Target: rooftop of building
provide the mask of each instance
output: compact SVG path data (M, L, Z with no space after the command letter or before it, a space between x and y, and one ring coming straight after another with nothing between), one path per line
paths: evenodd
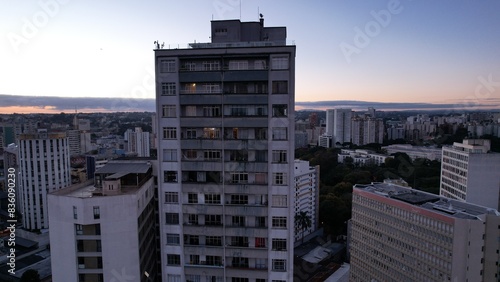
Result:
M381 183L377 182L372 184L364 185L358 184L354 185L354 188L403 202L429 210L433 212L455 218L476 219L480 220L480 216L490 214L500 216L500 214L497 210L481 206L449 199L444 197L414 189L397 185L390 183Z
M448 146L444 148L449 148L454 150L457 151L462 151L471 154L482 154L486 153L490 154L498 154L494 152L489 151L491 150L491 141L487 139L464 139L462 143L454 142L452 146Z
M152 165L150 161L146 160L131 160L115 160L111 161L102 167L96 170L94 179L78 184L72 185L52 193L53 195L82 198L86 198L104 196L111 196L133 194L137 192L152 176ZM107 181L114 181L114 184L119 186L118 190L113 190L112 193L107 193L105 189Z
M181 46L180 44L168 45L166 46L156 41L155 50L170 49L189 49L212 48L220 48L255 47L284 46L293 46L296 44L292 41L287 43L287 34L286 27L264 27L264 19L262 15L258 21L243 22L239 19L225 20L211 20L211 42L196 42L187 44L187 46Z

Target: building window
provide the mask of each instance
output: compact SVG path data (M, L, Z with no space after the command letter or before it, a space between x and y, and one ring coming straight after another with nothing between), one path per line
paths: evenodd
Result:
M275 163L287 163L287 151L285 150L273 150L272 153L272 162Z
M162 117L167 118L171 118L176 117L176 106L174 105L162 105Z
M273 57L271 61L273 71L274 70L281 70L288 69L289 67L289 60L288 56L280 56L276 57Z
M185 130L186 135L185 138L188 139L196 139L197 137L197 132L196 128L188 128L186 129Z
M184 109L184 116L189 117L193 117L197 116L197 107L195 106L185 106Z
M179 214L177 213L166 213L165 216L166 220L166 224L168 225L172 225L179 224Z
M177 171L164 171L164 182L167 183L176 183L178 181L177 176Z
M248 183L248 173L231 173L231 183L236 184L244 184Z
M221 114L220 106L204 106L203 109L203 116L206 117L219 117Z
M171 82L165 83L166 82L162 83L161 84L161 95L164 96L171 96L176 95L176 84L174 83L169 83Z
M176 72L176 64L175 60L170 59L168 60L160 60L160 71L161 73L172 72Z
M203 128L203 138L208 139L220 139L220 128Z
M267 140L267 128L255 128L255 139L258 140Z
M197 235L193 235L185 234L184 237L184 243L187 245L199 245L199 236Z
M266 238L260 237L256 237L255 240L255 247L258 248L265 248L266 246Z
M177 137L177 131L176 127L163 127L163 139L176 139Z
M285 104L274 104L272 107L272 113L273 117L284 117L288 116L287 109L287 105Z
M272 270L275 271L286 271L286 260L280 259L273 259L272 262Z
M266 217L262 216L258 216L254 219L256 219L256 223L255 226L258 227L266 227Z
M249 278L236 277L232 277L231 280L231 282L249 282ZM234 263L233 266L235 266ZM234 261L234 258L233 259Z
M230 60L229 63L229 70L248 70L248 60Z
M222 246L222 237L220 236L206 236L206 243L204 243L208 246Z
M173 162L177 161L177 150L175 149L163 149L163 161L166 162Z
M287 185L286 173L280 172L276 173L273 173L273 184L276 185Z
M221 256L217 256L207 255L206 258L206 265L219 266L223 265L222 264L222 258Z
M216 226L222 225L221 215L205 215L205 225L209 225Z
M243 227L245 226L245 217L243 216L232 216L232 226Z
M94 219L99 219L100 217L100 210L99 206L93 206L93 213Z
M248 258L244 257L233 257L232 260L232 266L235 267L247 268L249 267L248 260L249 262ZM248 281L248 279L246 278L247 280L245 281Z
M166 235L167 245L179 245L180 243L180 238L179 234L177 234L167 233Z
M177 204L179 201L178 193L176 192L165 192L165 203L173 203Z
M186 273L186 281L191 282L200 282L201 280L201 276L199 275L187 275ZM190 263L193 264L197 265L200 263L199 259L199 255L190 255Z
M198 195L195 193L188 193L188 203L198 203Z
M221 158L221 151L219 150L210 150L208 151L204 151L204 160L220 160Z
M272 227L275 228L286 228L287 226L287 218L285 217L273 216L272 219Z
M76 219L78 218L77 211L77 207L75 206L73 206L73 218Z
M249 243L248 242L248 237L234 236L232 236L231 239L231 246L246 247L248 247Z
M274 127L272 130L272 136L273 140L287 140L287 128L285 127Z
M179 266L180 264L180 255L176 254L167 254L167 265L175 266Z
M287 195L272 195L272 207L287 207Z
M281 239L273 238L272 241L272 250L283 251L285 251L287 248L287 240L285 239Z
M77 224L75 225L76 235L83 235L83 226L79 224Z
M191 225L198 225L198 215L196 214L188 214L188 224Z
M220 194L206 194L204 195L205 199L205 204L220 204L221 202L221 198Z
M220 62L218 61L203 61L202 66L203 70L206 71L213 71L220 70Z
M181 275L169 274L167 276L167 282L181 282Z
M231 200L230 202L231 204L244 205L248 204L248 195L231 195Z
M287 94L288 92L288 81L273 81L272 84L272 94Z

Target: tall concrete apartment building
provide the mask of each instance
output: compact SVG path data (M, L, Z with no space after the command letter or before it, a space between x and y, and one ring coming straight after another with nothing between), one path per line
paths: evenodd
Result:
M384 124L382 119L378 119L370 117L356 117L352 119L351 130L352 128L351 135L352 143L356 145L363 145L373 143L377 143L382 144L384 135Z
M440 195L449 198L485 206L495 209L500 209L500 154L496 153L490 152L490 140L482 139L466 139L461 143L455 142L452 146L442 147L442 154Z
M319 223L319 194L320 172L320 166L310 166L309 161L296 160L294 161L295 167L295 214L302 212L307 213L311 220L311 226L305 230L302 230L295 226L295 242L299 241L304 237L312 233L318 229Z
M159 190L163 281L293 281L294 203L294 141L294 94L295 46L286 44L286 27L265 27L262 17L259 22L241 22L237 20L211 21L211 43L191 43L187 49L155 49L157 92L156 96L158 120Z
M37 133L31 134L19 134L19 169L21 176L19 180L19 194L17 199L23 219L24 228L31 230L37 230L49 228L47 195L51 192L58 190L71 185L70 168L70 160L69 143L65 133L50 133L43 129L39 129Z
M500 276L499 260L500 214L496 210L481 206L460 202L424 192L392 184L376 183L369 185L355 185L353 189L352 215L350 232L350 281L459 281L498 281Z
M59 190L48 195L49 210L52 274L53 281L73 281L77 282L96 281L156 281L153 277L157 277L157 252L155 222L155 206L154 195L155 183L153 173L153 163L145 160L116 160L110 162L96 171L94 179Z
M130 153L136 153L138 157L150 157L150 132L143 132L141 127L136 127L134 131L128 129L124 134L124 140L127 141L127 151Z
M352 141L351 132L352 116L352 109L326 109L326 131L323 135L319 137L319 146L329 148L334 147L337 142L341 144Z

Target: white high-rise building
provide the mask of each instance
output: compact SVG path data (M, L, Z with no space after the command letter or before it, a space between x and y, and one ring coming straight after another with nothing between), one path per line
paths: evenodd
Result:
M306 236L318 229L319 221L319 192L320 174L319 165L313 167L309 165L309 161L295 160L294 164L295 168L295 216L301 212L305 212L309 217L311 221L311 227L304 230L300 229L299 226L295 226L295 241L299 241Z
M498 281L499 270L500 228L500 213L494 209L453 200L413 189L387 183L374 183L370 185L357 185L353 186L352 216L350 227L350 281L357 282L388 281Z
M126 131L124 135L124 139L128 142L128 152L137 153L137 157L150 157L150 132L143 132L141 127L136 127L134 132L130 129Z
M157 253L155 225L155 213L153 165L151 161L123 160L110 162L96 171L94 179L59 190L48 195L50 226L50 237L52 272L52 281L74 281L78 282L93 281L157 281Z
M461 143L456 142L451 146L443 146L442 153L440 195L453 199L485 206L496 209L500 208L500 153L490 152L490 140L482 139L466 139Z
M259 22L241 22L237 20L211 21L211 43L193 43L186 49L156 49L155 56L157 91L156 97L157 109L159 170L160 174L159 185L162 267L163 281L293 281L294 207L294 100L295 46L286 44L286 27L264 27L264 19Z
M325 135L333 136L333 146L337 143L343 144L341 143L351 142L351 129L352 109L330 109L326 111L326 130Z
M23 220L24 228L32 230L49 228L48 211L47 194L71 185L70 168L70 156L68 140L65 133L49 133L45 130L39 129L37 134L20 134L19 139L19 165L21 176L19 187L20 191L20 196L18 199Z

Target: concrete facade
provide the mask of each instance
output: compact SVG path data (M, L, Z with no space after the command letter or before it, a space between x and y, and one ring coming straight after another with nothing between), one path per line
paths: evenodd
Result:
M49 133L45 130L39 130L38 134L19 134L19 169L21 176L19 183L19 195L18 199L23 220L24 228L31 230L37 230L49 228L47 195L50 193L71 185L70 168L70 156L68 140L65 133Z
M151 277L156 277L156 248L154 216L155 207L154 196L154 182L151 163L144 161L113 161L96 171L95 178L84 183L71 186L48 195L50 226L50 236L52 259L52 273L53 281L119 281L128 277L126 281L149 281L145 275L146 271Z
M353 189L353 200L350 239L350 258L351 266L350 281L498 281L500 270L498 265L500 244L498 240L500 236L500 214L495 210L489 208L448 199L420 191L391 184L376 183L369 185L355 185Z
M159 187L162 265L163 281L263 281L289 281L293 280L294 200L294 169L293 165L295 46L286 45L286 27L266 28L261 18L260 22L243 23L238 20L212 21L212 43L192 43L188 49L155 49L159 171Z
M485 206L495 209L500 209L500 153L489 152L490 148L489 140L481 139L466 139L461 143L454 142L453 146L443 147L442 152L440 195L453 199Z
M297 226L294 227L296 228L295 235L295 242L299 241L304 235L304 237L312 233L318 229L319 223L319 192L320 174L319 165L314 167L309 165L309 161L295 160L295 214L302 212L307 213L311 220L311 227L304 230L299 230Z

